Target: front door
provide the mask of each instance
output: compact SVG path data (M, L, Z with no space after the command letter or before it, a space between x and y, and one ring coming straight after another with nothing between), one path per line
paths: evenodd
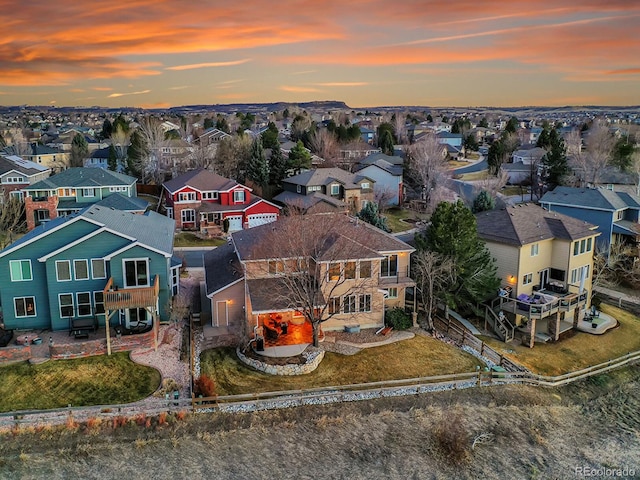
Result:
M228 326L228 318L227 301L217 301L216 304L214 326Z
M545 269L539 272L540 279L540 283L539 285L540 289L544 289L546 284L549 282L549 269Z

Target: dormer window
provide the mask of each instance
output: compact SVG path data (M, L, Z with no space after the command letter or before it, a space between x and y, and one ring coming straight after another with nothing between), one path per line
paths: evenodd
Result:
M243 190L237 190L233 192L234 196L234 203L244 203L245 201L245 191Z
M368 182L363 182L361 185L361 189L363 190L367 190L370 189L370 183Z
M204 191L206 192L202 192L202 199L205 200L214 200L218 199L218 192L216 191Z
M331 195L339 195L340 191L340 185L338 184L332 184L331 187Z

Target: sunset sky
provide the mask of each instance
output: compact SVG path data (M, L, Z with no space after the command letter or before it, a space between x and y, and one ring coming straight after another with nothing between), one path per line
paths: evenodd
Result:
M636 0L313 0L264 0L179 2L163 0L117 0L86 2L75 0L41 1L0 0L0 105L119 106L161 107L178 105L289 101L340 100L352 107L391 105L467 106L578 105L640 105L640 3Z

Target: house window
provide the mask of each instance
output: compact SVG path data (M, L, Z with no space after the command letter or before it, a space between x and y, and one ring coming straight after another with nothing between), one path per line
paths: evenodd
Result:
M301 185L297 185L296 187L296 191L297 193L301 193Z
M330 281L336 281L340 279L341 277L341 271L340 273L341 267L340 269L341 265L339 262L333 262L329 264L328 275L329 282Z
M91 262L92 274L92 278L97 279L101 279L106 278L106 268L104 259L92 259Z
M347 261L345 265L345 279L355 279L356 277L356 262L354 261Z
M338 184L332 184L330 187L330 191L333 196L339 195L340 191L340 185Z
M67 188L61 188L59 189L58 190L58 196L61 197L75 197L76 195L76 191L75 189Z
M355 313L356 311L356 305L357 295L348 295L343 297L343 312L346 313Z
M66 294L59 294L59 307L60 317L74 317L74 306L73 295L70 293Z
M127 187L125 186L111 186L113 187L109 187L109 191L112 192L125 192L127 191Z
M36 316L35 297L31 296L27 297L18 297L14 298L14 304L15 314L16 318Z
M93 292L94 302L94 306L95 314L103 314L105 313L104 304L104 295L103 291L95 291Z
M367 278L371 278L371 262L372 261L369 260L365 261L360 261L359 266L359 277L362 279Z
M181 202L191 202L196 201L196 193L194 192L182 192L178 194L178 201Z
M523 276L523 285L527 285L531 283L532 283L533 275L532 273L528 273Z
M308 194L310 192L321 191L322 189L323 188L319 185L315 185L313 186L309 186L308 185L307 190Z
M40 222L44 221L49 220L50 216L50 214L49 210L41 209L37 209L39 210L35 210L34 214L35 220L36 222Z
M363 182L361 185L361 189L363 190L367 190L370 189L370 183L368 182Z
M84 188L83 187L82 192L83 197L94 197L95 195L95 189L91 188Z
M191 209L186 209L181 211L181 216L182 222L183 224L188 223L194 223L195 221L195 210Z
M234 203L244 203L245 201L245 191L243 190L235 190L233 193L234 199Z
M589 265L584 266L571 270L571 283L574 284L579 284L579 283L582 279L583 273L584 275L584 279L589 278Z
M57 281L71 281L71 268L69 260L55 261L56 267Z
M172 296L174 296L178 294L179 290L179 268L176 267L171 269L171 275L172 283L171 281Z
M624 210L620 210L616 211L616 220L622 220L624 216Z
M592 238L588 238L590 239L583 239L574 243L574 247L573 254L574 256L585 253L586 252L590 252L592 248Z
M137 260L124 260L125 287L149 286L148 267L148 263L146 259L141 259Z
M280 274L284 273L284 262L280 260L269 260L268 265L269 270L269 274Z
M89 279L88 261L83 259L84 260L74 260L74 271L76 280L85 280Z
M31 260L12 260L9 262L10 266L11 281L28 281L32 280Z
M205 191L207 192L202 192L202 199L205 200L214 200L218 199L218 192L216 191Z
M359 296L359 311L362 312L370 312L371 310L371 295L369 294L363 294Z
M166 211L167 217L172 219L174 218L174 214L173 207L166 207Z
M331 315L340 313L340 297L330 297L329 302L328 309L328 313Z
M91 315L91 296L90 292L81 292L76 294L77 300L77 316L87 316Z
M539 252L539 244L537 243L531 245L531 257L538 256Z
M397 276L397 254L392 254L394 255L389 255L384 258L381 262L381 276L384 277Z
M387 298L391 299L392 298L398 298L398 289L395 287L391 288L388 288L387 290L387 294L388 292Z

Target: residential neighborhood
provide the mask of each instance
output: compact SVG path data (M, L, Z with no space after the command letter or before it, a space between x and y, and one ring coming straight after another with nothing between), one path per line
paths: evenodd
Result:
M639 262L640 206L637 154L640 125L635 114L606 112L544 111L509 113L455 110L406 113L402 123L399 111L359 111L321 106L296 111L297 124L284 110L253 109L238 113L186 111L188 127L173 113L96 112L84 117L91 121L62 121L61 112L21 112L42 127L17 133L10 117L0 115L2 201L0 267L0 369L37 368L68 362L113 362L124 352L127 372L135 365L149 369L136 384L145 392L126 395L134 416L150 406L175 412L223 411L229 401L244 405L251 394L265 409L284 408L280 393L295 390L297 398L317 395L320 403L343 402L317 393L330 386L364 401L366 385L401 396L432 391L435 380L450 388L497 388L508 383L550 385L575 375L602 375L615 362L631 362L640 350ZM606 162L595 157L597 135L609 149ZM93 405L116 403L99 396L89 402L80 398L66 402ZM29 410L33 404L18 401L2 412ZM45 408L65 407L55 400ZM360 373L359 360L370 367Z

